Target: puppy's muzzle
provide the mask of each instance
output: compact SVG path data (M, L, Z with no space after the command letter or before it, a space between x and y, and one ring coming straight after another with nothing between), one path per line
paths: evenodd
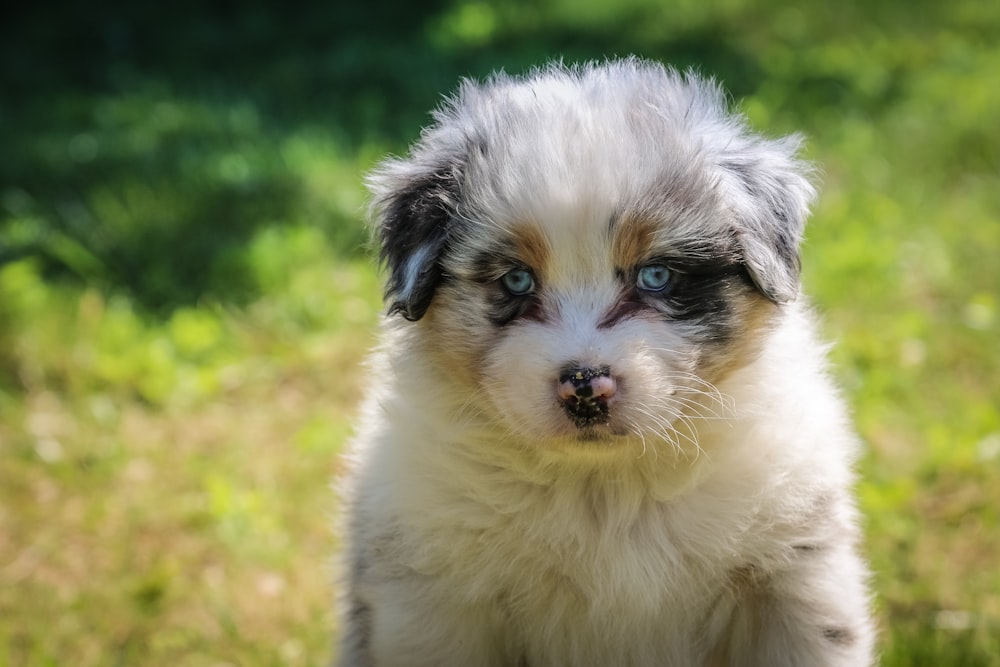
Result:
M617 391L617 384L608 366L594 367L565 367L559 377L557 395L568 417L579 428L608 423L609 418L609 403Z

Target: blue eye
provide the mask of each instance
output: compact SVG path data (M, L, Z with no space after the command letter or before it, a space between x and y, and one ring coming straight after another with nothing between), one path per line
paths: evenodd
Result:
M535 282L531 273L525 269L514 269L505 274L501 280L503 286L510 295L517 296L527 295L535 290Z
M650 264L639 268L636 285L644 291L657 292L662 291L668 285L670 278L670 270L665 266L661 264Z

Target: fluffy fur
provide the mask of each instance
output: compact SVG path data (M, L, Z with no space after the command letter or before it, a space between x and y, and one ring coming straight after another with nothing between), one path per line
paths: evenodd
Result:
M794 139L764 140L726 110L725 96L713 82L631 59L571 68L555 64L521 79L499 75L482 84L467 81L442 108L407 157L387 160L370 176L376 230L388 276L389 315L371 367L374 380L352 448L340 664L347 666L425 665L488 666L858 666L871 664L873 635L850 487L856 443L799 291L799 244L813 191Z

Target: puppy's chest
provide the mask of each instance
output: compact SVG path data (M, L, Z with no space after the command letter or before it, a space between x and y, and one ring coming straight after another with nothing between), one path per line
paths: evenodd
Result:
M508 507L487 506L466 496L448 524L440 523L424 537L423 563L413 563L418 570L434 569L443 585L467 598L468 602L495 605L512 618L546 618L545 622L598 622L601 617L618 618L625 612L632 619L686 618L701 612L701 607L721 593L725 586L724 565L716 553L692 554L691 528L676 517L669 506L634 497L535 488Z

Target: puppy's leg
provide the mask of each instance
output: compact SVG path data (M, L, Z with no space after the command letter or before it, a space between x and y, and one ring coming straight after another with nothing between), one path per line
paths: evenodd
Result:
M872 664L873 631L869 618L867 592L864 585L866 573L859 559L849 549L827 548L800 548L797 560L789 569L761 578L751 567L737 574L742 590L738 595L723 640L706 664L710 667L867 667Z

